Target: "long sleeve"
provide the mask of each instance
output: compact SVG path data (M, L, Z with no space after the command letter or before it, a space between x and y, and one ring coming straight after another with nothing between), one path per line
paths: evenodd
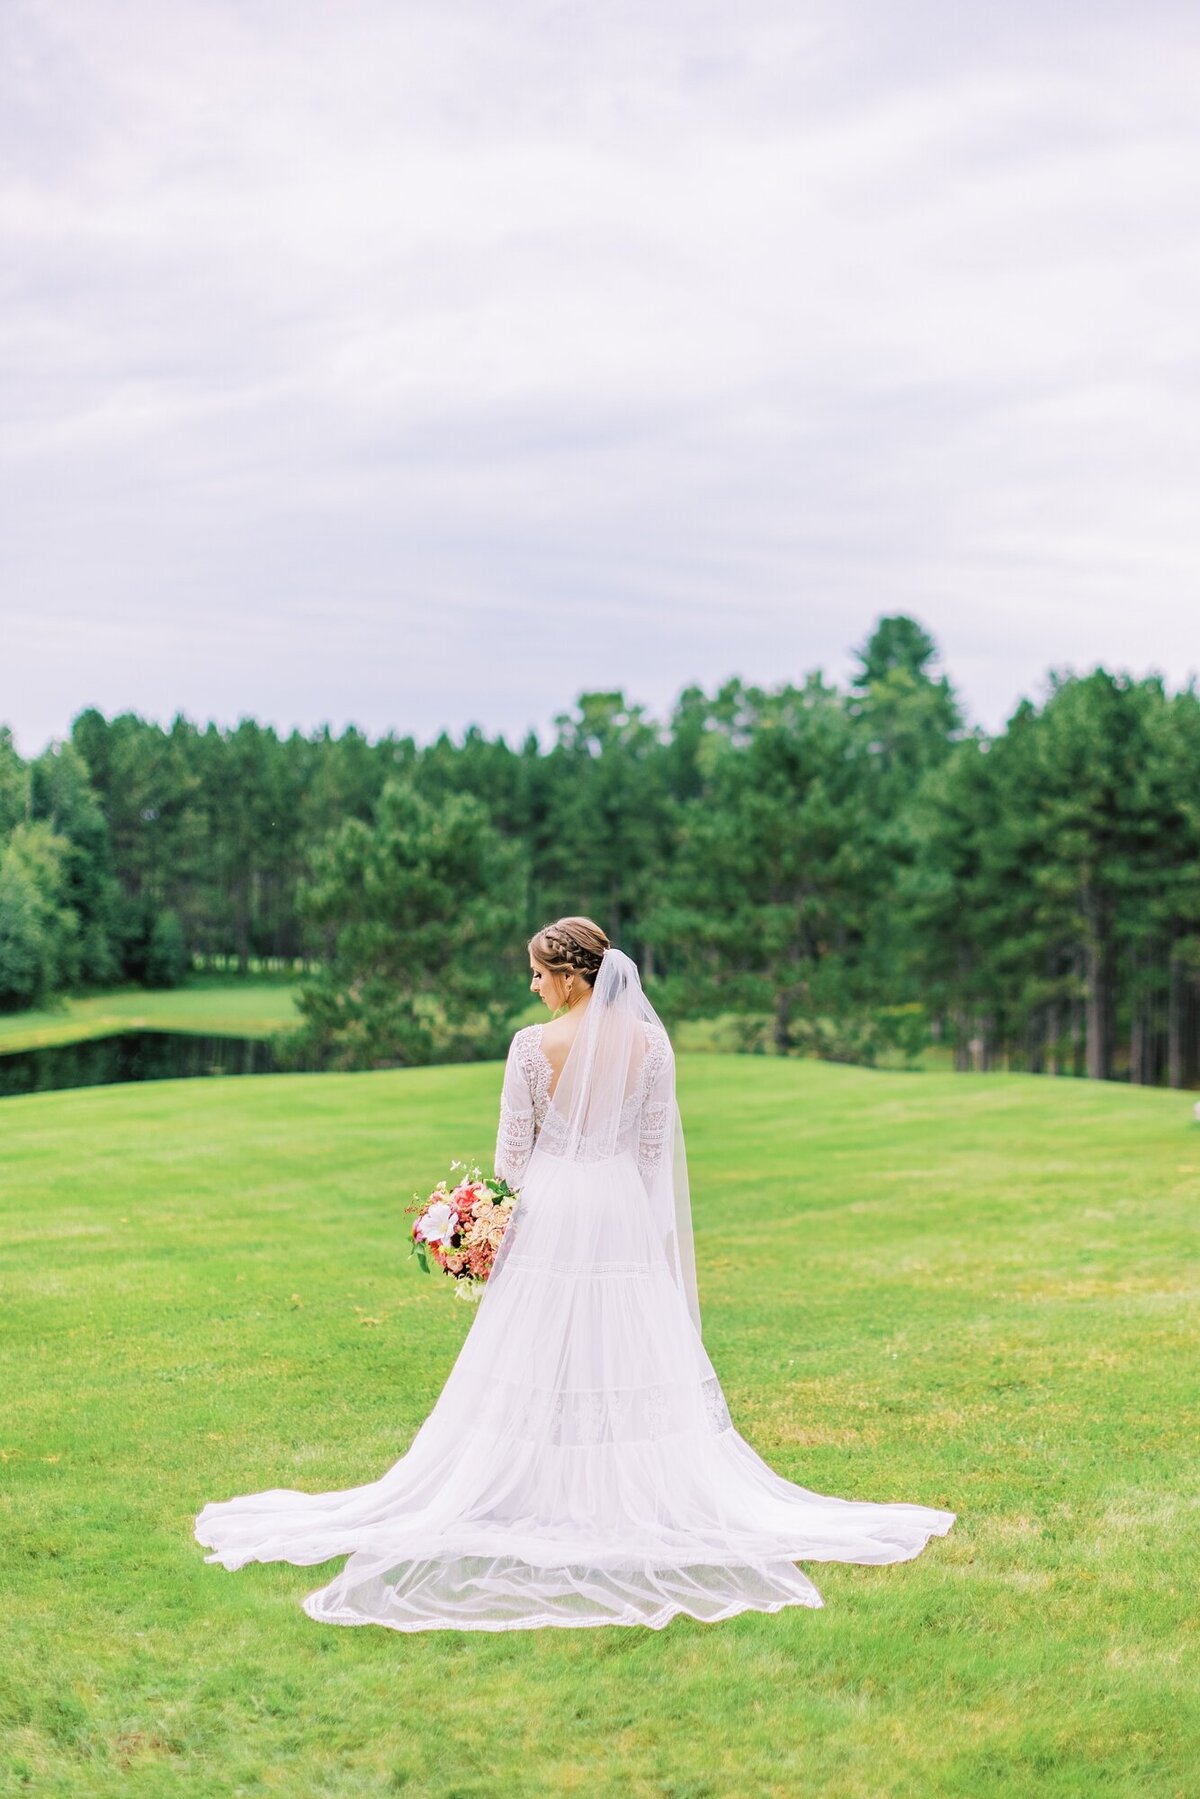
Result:
M648 1035L644 1073L644 1096L640 1112L637 1156L638 1166L648 1190L663 1159L668 1130L674 1126L674 1073L673 1052L665 1032L657 1030Z
M518 1031L510 1044L503 1081L494 1165L496 1174L515 1188L519 1185L532 1152L535 1134L534 1104Z

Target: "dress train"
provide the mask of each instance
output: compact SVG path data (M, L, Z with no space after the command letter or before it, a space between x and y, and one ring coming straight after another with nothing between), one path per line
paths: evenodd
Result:
M283 1488L206 1504L194 1523L195 1537L228 1570L256 1560L308 1565L347 1555L342 1571L302 1601L311 1619L346 1625L378 1624L400 1631L640 1624L659 1629L681 1612L708 1623L745 1611L824 1605L819 1590L796 1563L808 1560L879 1564L909 1560L955 1523L955 1512L917 1504L856 1501L819 1494L778 1476L735 1429L715 1372L649 1218L638 1161L627 1151L595 1162L567 1160L536 1149L530 1161L515 1214L461 1349L435 1404L406 1451L380 1479L362 1486L315 1495Z

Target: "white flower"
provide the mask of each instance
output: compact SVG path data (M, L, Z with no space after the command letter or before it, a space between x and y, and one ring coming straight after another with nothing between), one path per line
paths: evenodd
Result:
M427 1242L439 1241L444 1245L448 1245L459 1224L458 1214L445 1202L439 1200L430 1205L414 1227L414 1235Z

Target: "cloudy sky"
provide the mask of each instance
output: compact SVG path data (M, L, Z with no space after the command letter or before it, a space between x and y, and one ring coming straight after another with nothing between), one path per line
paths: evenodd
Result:
M87 704L148 714L414 732L541 729L584 688L617 687L661 714L686 683L843 676L879 613L911 610L931 629L973 716L992 726L1053 667L1121 666L1183 682L1200 662L1200 23L1190 5L1017 0L997 9L940 2L559 0L346 0L6 0L0 19L0 713L31 755Z

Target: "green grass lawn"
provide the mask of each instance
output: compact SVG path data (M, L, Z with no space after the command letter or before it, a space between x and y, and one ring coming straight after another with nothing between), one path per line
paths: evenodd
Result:
M784 1475L831 1495L949 1506L959 1522L913 1561L886 1567L807 1563L827 1604L703 1625L408 1635L314 1624L297 1604L342 1564L209 1566L190 1529L203 1502L278 1485L321 1490L374 1480L404 1450L435 1399L474 1313L408 1260L403 1205L456 1155L490 1156L500 1065L339 1076L262 1077L54 1093L0 1101L3 1315L0 1366L4 1645L0 1668L0 1792L84 1796L375 1795L873 1799L1190 1797L1198 1792L1197 1240L1200 1140L1189 1097L1099 1083L890 1074L770 1058L680 1057L706 1339L740 1432Z
M0 1014L0 1053L72 1042L138 1028L261 1038L298 1022L293 985L279 981L238 981L197 979L181 989L159 991L130 988L84 997L67 997L58 1009Z

